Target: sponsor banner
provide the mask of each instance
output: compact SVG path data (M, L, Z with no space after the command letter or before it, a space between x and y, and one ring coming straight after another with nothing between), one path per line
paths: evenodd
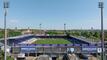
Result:
M23 47L35 47L37 45L35 44L19 44L14 46Z
M52 44L53 47L56 47L58 45L56 44Z
M87 44L82 44L82 47L87 46L89 45Z
M50 46L55 47L53 46L58 47L59 46L64 47L69 46L73 46L73 44L19 44L14 46L23 47L35 47L46 46ZM75 44L75 46L81 46L79 44Z
M84 48L83 47L81 51L83 52L81 53L97 53L97 48L91 47L85 47Z
M19 44L14 46L21 47L41 47L45 46L49 47L47 46L52 47L60 47L73 46L78 47L78 46L83 48L86 47L92 48L93 47L101 47L99 46L92 45L82 44L83 45L77 44Z
M59 46L63 47L67 46L65 44L60 44Z
M74 46L82 46L79 44L74 44Z
M91 45L87 46L86 44L86 46L82 46L82 48L97 48L97 46Z
M26 47L21 47L21 53L34 53L38 50L36 48Z
M73 44L67 44L67 46L73 46Z

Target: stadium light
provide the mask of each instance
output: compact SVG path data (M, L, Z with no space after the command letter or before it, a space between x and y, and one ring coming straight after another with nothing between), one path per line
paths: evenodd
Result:
M66 34L66 23L64 23L64 34Z
M40 22L39 26L40 30L40 34L42 34L41 30L41 26L42 24Z
M101 8L101 40L102 52L101 57L102 59L100 60L105 60L104 54L105 56L104 51L104 35L103 22L103 12L104 4L104 0L100 0L99 5L100 10Z
M7 29L6 25L7 15L7 9L9 8L9 4L8 0L3 0L3 5L4 3L3 7L4 5L4 51L5 49L4 54L4 60L7 60L7 55L6 51L7 47Z

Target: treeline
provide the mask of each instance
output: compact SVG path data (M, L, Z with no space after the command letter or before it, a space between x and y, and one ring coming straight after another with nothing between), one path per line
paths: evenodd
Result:
M9 30L8 33L9 38L10 37L14 36L18 36L22 34L21 31L19 31Z
M91 39L99 40L101 36L100 32L101 34L101 31L99 30L92 30L94 31L90 30L67 30L66 32L70 34L68 35L77 36L77 37L80 36ZM50 30L46 32L46 34L53 35L60 35L61 33L61 35L65 33L65 31L60 30L62 31L57 30L59 31L55 30ZM105 36L105 40L107 40L107 31L103 32L105 33L104 36Z
M51 35L63 35L64 33L64 31L60 30L61 31L57 30L49 30L45 32L46 34Z
M74 36L78 36L76 37L81 36L86 38L95 39L100 39L101 35L100 32L101 34L100 30L65 30L67 31L61 30L48 30L46 31L45 31L45 34L52 35L63 35L67 33L70 35ZM25 30L9 30L7 31L8 37L17 36L23 34L21 32ZM4 31L2 29L0 32L0 38L3 38L4 36ZM35 31L33 28L32 32L33 30L33 34L40 33L40 31L35 29ZM105 30L104 35L105 36L105 40L107 40L107 30ZM41 31L43 32L44 32L44 31Z
M21 35L21 31L9 30L7 30L7 36L10 37L17 36ZM0 31L0 38L3 38L4 36L4 31L2 31L4 30Z
M100 32L98 31L74 31L69 33L74 36L82 36L86 38L99 39L100 37Z

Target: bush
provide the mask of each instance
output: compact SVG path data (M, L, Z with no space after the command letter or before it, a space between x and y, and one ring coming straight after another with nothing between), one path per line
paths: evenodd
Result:
M2 50L0 53L0 60L4 60L4 52ZM7 60L13 60L15 59L10 56L7 56Z

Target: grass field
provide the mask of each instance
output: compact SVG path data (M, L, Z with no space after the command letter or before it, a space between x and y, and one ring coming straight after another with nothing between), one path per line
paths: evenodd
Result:
M38 39L38 40L33 43L35 44L71 44L71 42L67 41L69 40L58 38L46 38L42 39Z

